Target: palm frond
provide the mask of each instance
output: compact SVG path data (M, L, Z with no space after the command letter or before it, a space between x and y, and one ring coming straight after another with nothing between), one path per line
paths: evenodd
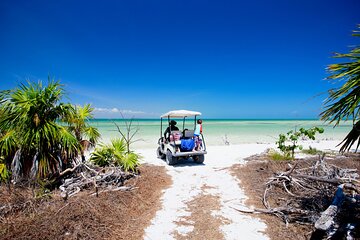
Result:
M357 151L360 144L360 121L358 121L353 127L352 129L343 140L343 141L338 144L337 146L340 146L342 143L341 149L340 147L340 152L344 152L349 151L353 144L357 141L358 141L357 147L356 147L355 151Z
M101 135L97 128L92 126L88 126L88 127L84 129L86 130L84 132L87 137L88 137L89 141L93 144L97 143L101 136Z
M352 119L354 122L359 119L360 107L360 46L356 46L348 53L344 54L336 53L334 58L346 59L346 62L333 64L329 65L327 69L331 74L327 79L332 81L336 80L346 82L340 87L330 90L328 98L325 100L324 105L325 110L320 114L322 120L332 123L336 126L340 123L340 121ZM358 138L359 136L357 130L360 126L358 121L349 133L341 143L343 145L340 150L341 152L348 151ZM359 37L359 31L355 29L353 36ZM358 27L360 30L360 25Z
M125 171L135 171L139 164L140 155L132 152L127 152L126 142L122 139L116 138L111 140L111 143L106 145L101 145L97 148L95 150L91 155L90 161L97 165L102 166L106 166L113 165L121 167Z
M139 165L139 160L140 158L138 154L132 153L128 153L124 155L123 158L119 159L117 159L118 161L118 165L122 167L125 171L136 171L136 169Z
M9 179L11 175L11 173L7 168L6 164L1 162L0 160L0 183L9 180Z
M18 146L17 144L16 135L15 136L16 132L13 130L11 130L7 132L0 138L0 156L4 156L6 158L10 157L14 155L16 151Z
M332 80L346 81L341 87L329 90L329 97L325 100L324 105L325 110L320 114L322 119L331 123L335 122L335 126L338 125L341 120L347 120L353 118L358 118L360 98L360 47L356 45L350 52L345 54L337 53L335 54L334 58L347 59L347 61L342 63L338 63L329 65L327 69L331 75L326 79L334 81ZM353 31L355 32L354 36L359 37L356 33L360 31ZM360 25L358 27L360 30Z
M80 149L80 144L71 132L67 131L65 127L62 127L58 130L60 130L60 143L62 147L68 154L72 155L76 155Z
M94 152L91 154L90 161L94 163L96 165L103 167L105 166L109 166L113 161L113 152L112 150L109 146L105 145L100 145L100 146L96 148Z

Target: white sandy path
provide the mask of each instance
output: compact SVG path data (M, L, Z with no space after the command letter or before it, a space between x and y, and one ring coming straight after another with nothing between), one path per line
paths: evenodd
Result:
M221 207L220 211L213 211L213 216L220 216L230 221L225 224L220 229L226 239L269 239L264 233L266 226L261 220L239 212L231 207L239 208L244 205L246 198L245 194L238 184L238 180L230 174L226 168L238 163L244 163L244 158L262 152L268 148L276 146L268 144L240 144L242 145L220 146L214 146L208 147L208 154L206 155L204 165L200 165L194 164L190 161L186 161L182 164L175 166L167 166L165 162L157 158L154 149L146 149L139 152L144 158L144 162L156 165L165 166L168 174L172 177L173 183L171 187L165 190L162 200L162 209L157 212L149 227L145 231L144 240L169 239L174 239L173 235L175 231L181 234L185 234L192 231L193 227L188 225L182 226L175 223L191 213L186 211L186 203L190 201L199 194L204 193L219 196ZM321 150L329 149L333 149L337 142L328 141L324 141L319 143L311 142L311 146ZM204 185L209 186L209 188L201 189ZM308 146L309 143L304 143L303 146Z

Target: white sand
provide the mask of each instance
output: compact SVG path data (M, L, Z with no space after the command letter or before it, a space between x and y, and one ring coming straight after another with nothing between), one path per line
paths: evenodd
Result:
M203 193L215 195L220 197L221 208L220 211L213 211L213 216L219 216L228 220L220 229L226 239L269 239L264 233L266 226L260 219L236 211L232 207L239 208L250 207L245 205L246 196L238 184L238 180L230 174L226 168L239 163L244 163L244 158L262 152L268 148L275 148L275 144L240 144L242 145L220 146L208 146L208 153L205 157L204 165L199 165L195 164L191 161L185 161L175 167L171 166L167 166L165 162L157 158L155 152L156 146L152 149L147 149L140 151L144 162L156 165L165 166L168 174L172 177L173 183L171 187L165 190L162 199L162 209L158 211L150 226L145 231L144 239L148 240L163 239L174 239L173 235L175 231L183 235L193 230L192 223L178 226L175 222L182 220L184 216L188 216L192 213L186 211L186 203L190 201L199 194ZM324 141L320 142L305 142L302 144L306 149L310 145L320 150L334 150L339 141ZM209 187L201 189L205 185Z

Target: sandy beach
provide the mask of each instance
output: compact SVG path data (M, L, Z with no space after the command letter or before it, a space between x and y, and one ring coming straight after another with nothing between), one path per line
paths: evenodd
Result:
M72 239L181 240L360 239L360 44L360 1L136 1L4 1L0 3L0 224L0 239Z
M146 149L139 151L143 157L143 162L156 165L165 166L168 174L171 175L173 183L171 187L165 190L162 199L162 209L157 212L150 225L145 231L144 239L148 240L159 239L188 239L198 232L197 221L201 221L200 218L192 218L193 213L189 207L189 203L197 199L202 196L208 196L216 197L217 201L217 207L210 211L210 218L206 224L212 221L220 221L218 229L211 229L210 237L217 233L223 239L239 239L239 233L243 239L268 239L264 232L267 226L259 219L239 212L233 208L248 208L252 206L245 206L246 196L238 180L231 175L229 170L233 164L245 164L245 158L255 154L259 154L269 148L275 148L275 144L237 144L239 145L221 146L209 146L204 164L199 165L195 164L191 161L186 160L175 166L167 166L165 162L156 158L155 149ZM317 149L326 151L337 150L336 146L340 141L306 141L301 144L306 148L311 145ZM297 155L301 158L301 153Z

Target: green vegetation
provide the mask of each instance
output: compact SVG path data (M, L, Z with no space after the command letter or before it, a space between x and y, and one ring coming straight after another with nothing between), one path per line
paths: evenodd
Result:
M304 149L300 152L311 155L315 155L322 154L323 152L319 150L315 149L317 148L311 148L313 147L309 146L309 149Z
M99 166L118 166L122 167L126 171L136 171L136 168L139 164L139 160L140 156L130 151L129 153L127 150L127 146L126 142L122 139L116 138L117 139L112 139L110 144L102 145L94 151L91 156L90 161Z
M331 81L346 81L341 87L335 88L329 90L329 95L325 102L325 109L321 114L321 119L333 123L337 126L341 121L350 119L353 120L354 126L352 130L340 144L343 143L343 144L340 150L342 152L349 150L356 140L359 140L360 134L359 130L360 128L360 117L359 119L360 103L360 46L356 45L350 52L345 54L337 53L335 54L334 58L341 59L345 59L345 61L341 63L330 64L327 69L331 75L327 79ZM353 32L354 37L360 37L360 25L358 25L358 29ZM357 148L360 142L358 141Z
M57 81L49 80L48 85L43 85L41 81L22 84L12 90L6 90L0 91L0 181L7 181L12 177L16 182L24 179L37 180L38 184L44 181L48 181L59 175L60 172L69 167L79 156L85 161L84 151L96 144L100 138L100 134L96 128L90 126L89 121L93 117L92 113L93 109L89 104L82 106L74 106L68 103L61 103L64 92L63 86ZM132 133L132 122L126 122L126 131L125 135L117 125L117 129L123 138L112 140L111 144L99 146L92 155L91 160L99 166L106 166L110 165L122 167L126 171L135 171L139 163L140 156L130 151L130 145L137 130Z
M63 166L77 156L79 145L75 137L63 126L56 121L60 121L70 114L71 109L71 105L62 103L60 101L63 95L63 89L59 82L49 81L49 85L45 86L40 82L34 83L28 82L28 85L20 84L20 86L12 90L1 92L1 103L0 130L3 134L0 140L0 153L8 165L12 162L13 167L12 172L14 179L34 177L47 177L61 171Z
M9 180L11 175L10 171L7 168L5 164L5 163L2 162L3 159L0 159L0 183L3 182L5 182Z
M15 181L26 179L38 179L53 178L60 172L72 165L72 162L77 159L80 153L84 161L84 153L86 143L95 144L100 136L99 132L88 124L88 119L92 118L92 109L89 104L82 107L60 102L65 93L63 87L58 81L49 80L48 85L43 85L41 81L22 84L11 90L4 90L0 92L0 163L1 179L9 178L10 173ZM9 170L11 165L11 174Z
M272 151L269 151L268 155L272 160L277 161L289 160L293 160L293 158L291 158L291 157L280 153L274 150L270 150Z
M133 120L134 119L126 120L123 117L125 125L125 131L121 130L120 126L114 122L121 137L121 138L112 139L110 144L104 145L100 145L100 147L95 149L91 156L90 161L97 165L102 166L118 166L122 167L126 171L135 171L139 164L139 161L141 157L137 154L130 150L130 145L139 140L132 140L135 136L139 129L132 126Z
M75 136L81 147L81 153L82 161L85 161L84 151L88 149L90 146L94 146L98 141L100 137L100 133L98 132L97 128L90 126L89 119L93 118L92 112L93 108L92 109L89 103L83 106L85 107L78 106L72 107L72 110L68 116L67 115L66 121L68 124L68 128Z
M302 150L302 146L297 144L300 139L306 139L306 138L310 139L315 140L315 135L316 133L320 133L320 134L324 132L323 128L315 127L312 128L308 129L300 128L298 131L294 130L289 131L287 134L279 134L279 139L276 143L286 158L294 158L294 154L296 149L298 149Z

